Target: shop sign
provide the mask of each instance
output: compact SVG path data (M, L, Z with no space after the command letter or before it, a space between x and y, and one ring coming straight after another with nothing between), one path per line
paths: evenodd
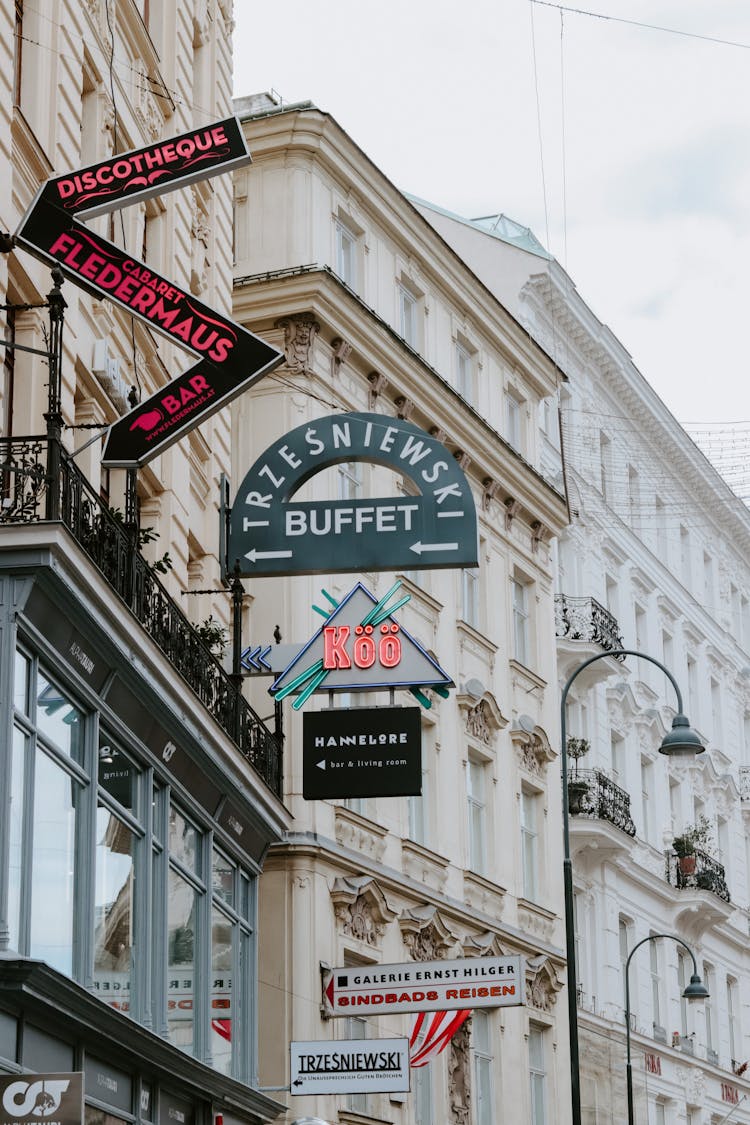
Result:
M645 1052L645 1068L647 1073L662 1075L661 1064L661 1057L657 1054L649 1052Z
M432 656L393 617L377 598L359 582L334 609L312 639L298 651L290 663L271 685L270 692L282 698L298 687L303 691L313 675L318 681L315 691L377 690L416 687L452 687L453 681Z
M69 1073L9 1075L0 1076L0 1125L26 1125L32 1123L43 1125L83 1125L83 1074L79 1072Z
M226 565L230 572L238 562L242 574L248 576L362 572L419 568L470 567L478 565L477 521L473 495L463 471L441 442L410 422L368 412L326 416L288 432L260 456L241 483L231 513ZM307 480L333 465L355 461L379 464L412 481L416 494L384 498L329 501L296 501L292 498Z
M721 1082L722 1101L735 1105L739 1104L739 1090L735 1087L727 1083Z
M282 353L198 299L77 220L75 215L92 217L245 165L250 160L239 120L233 117L48 180L39 191L16 232L17 241L34 255L61 268L67 277L94 297L115 303L178 345L200 356L200 362L167 384L109 428L101 463L114 468L143 465L283 361Z
M409 1043L407 1038L340 1040L332 1042L290 1042L290 1091L293 1095L342 1094L376 1092L408 1092L410 1088Z
M421 794L422 777L421 760L421 715L419 707L329 709L303 714L303 798L307 800L337 798L408 796Z
M323 978L323 1001L327 1017L342 1017L393 1013L517 1006L524 1003L524 960L519 956L474 958L384 965L378 964L327 970Z
M132 1080L131 1076L113 1067L107 1063L87 1053L86 1057L85 1088L86 1095L130 1113L132 1109Z

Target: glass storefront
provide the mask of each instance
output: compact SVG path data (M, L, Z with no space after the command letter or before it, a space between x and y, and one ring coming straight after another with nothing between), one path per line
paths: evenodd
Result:
M63 679L27 648L18 646L13 689L13 738L10 754L9 862L8 870L10 951L38 959L90 988L100 1000L171 1041L183 1051L233 1077L249 1082L253 1076L254 923L256 907L256 872L232 850L224 822L235 822L219 789L209 782L197 788L197 803L192 806L186 785L176 783L169 769L158 768L180 751L160 732L156 754L134 734L127 738L128 715L113 719L104 705L76 698ZM213 813L199 803L211 799Z

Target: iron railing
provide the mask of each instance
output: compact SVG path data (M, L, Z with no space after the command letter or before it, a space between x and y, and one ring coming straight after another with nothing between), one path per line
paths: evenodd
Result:
M580 769L568 776L568 794L569 810L572 815L606 820L633 838L637 832L630 811L630 795L599 769Z
M69 455L61 448L58 472L53 479L48 470L48 440L45 436L14 439L0 439L0 525L43 522L49 509L58 513L59 519L179 673L267 785L279 797L282 793L282 752L278 742L235 685L135 547L130 530L116 518L91 487Z
M731 902L730 893L727 886L724 866L707 853L697 848L692 856L678 857L672 850L665 853L667 882L679 889L692 888L710 891L728 903Z
M555 594L555 615L556 637L597 644L605 650L610 651L625 647L616 618L593 597L572 597L562 594ZM624 656L617 656L617 660L624 660Z

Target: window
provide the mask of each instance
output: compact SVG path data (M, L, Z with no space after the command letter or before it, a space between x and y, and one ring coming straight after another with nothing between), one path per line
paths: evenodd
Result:
M661 979L659 949L659 945L657 941L653 940L649 942L651 986L652 1008L652 1015L654 1028L662 1026L661 1011ZM653 933L649 936L654 937Z
M435 1120L432 1076L434 1068L429 1064L412 1068L410 1072L412 1087L412 1101L415 1112L415 1125L434 1125ZM424 1043L424 1036L420 1036L417 1040L416 1045L418 1049Z
M485 874L487 863L487 810L486 783L487 763L469 756L467 764L467 792L469 847L469 868L479 874Z
M400 334L407 343L414 348L418 347L418 315L419 303L416 295L401 282L398 287L398 305L399 327Z
M690 714L693 725L697 725L699 721L700 709L699 704L700 702L698 684L698 676L697 663L692 657L688 656L686 662L688 694L688 699L690 710Z
M655 1125L665 1125L666 1118L665 1117L665 1103L657 1099L654 1104L655 1112Z
M429 821L428 776L427 767L429 760L429 746L432 741L427 733L423 737L422 766L422 795L407 797L408 829L408 835L411 840L425 846L429 840Z
M364 1017L351 1016L343 1020L344 1032L342 1037L348 1040L363 1040L367 1039L368 1022ZM368 1097L366 1093L350 1093L347 1097L347 1107L349 1111L364 1114L368 1114Z
M680 558L682 577L684 585L689 589L692 584L692 555L689 530L685 526L680 525Z
M459 393L471 404L474 400L474 358L472 352L458 340L454 347L456 386Z
M737 980L731 976L727 976L726 984L727 1023L729 1040L730 1056L731 1060L742 1062L738 1057L738 1050L741 1045L738 1017Z
M526 666L530 665L529 594L528 584L514 577L511 581L512 603L513 640L513 655L518 662Z
M529 1029L528 1045L530 1086L530 1125L546 1125L547 1118L546 1111L546 1102L547 1098L546 1083L545 1035L544 1029L532 1024Z
M680 1001L680 1032L683 1037L687 1037L689 1033L688 1022L688 1001L683 994L690 978L687 965L687 959L682 950L678 950L677 959L677 964L678 986Z
M711 677L710 680L710 694L712 713L713 742L720 746L722 741L722 710L721 687L719 681Z
M521 451L523 446L522 417L522 400L511 390L506 390L504 397L505 425L505 435L508 442L516 451Z
M357 499L361 496L363 480L363 467L361 462L348 462L338 465L338 500L350 500Z
M465 568L461 570L462 592L462 617L465 622L475 628L479 628L480 623L479 602L480 573L478 568Z
M712 608L714 601L714 569L712 557L705 551L703 554L703 576L704 604L706 608Z
M634 606L635 638L635 646L638 651L648 651L648 640L647 617L645 608L637 602Z
M658 495L654 497L655 513L656 535L656 544L657 554L660 560L664 565L669 566L667 533L666 518L666 512L665 505Z
M537 899L538 893L539 844L538 837L538 815L539 795L522 788L520 802L521 846L522 862L522 884L524 897L533 901Z
M623 1007L626 1008L627 973L627 963L629 952L629 920L620 915L618 922L618 933L622 988Z
M490 1014L480 1008L473 1011L472 1032L474 1095L475 1108L474 1119L475 1125L493 1125L494 1119L492 1101L492 1081L493 1061Z
M640 506L640 489L639 474L633 465L628 465L627 476L627 481L628 493L627 497L628 505L628 516L630 524L636 531L640 530L641 509Z
M606 502L609 498L609 483L611 480L611 443L609 438L604 432L600 432L599 439L599 461L600 487L603 498Z
M622 787L626 787L626 776L624 770L625 764L624 745L624 741L623 737L612 730L610 740L611 758L610 756L612 777L615 782Z
M646 758L641 757L642 823L643 836L646 842L652 842L653 836L653 773L653 763Z
M343 219L337 218L335 226L336 272L343 282L356 291L358 284L358 235Z
M85 712L36 659L17 649L13 678L14 727L10 763L8 916L11 948L22 956L38 958L76 981L88 983L94 995L103 1003L149 1026L185 1051L242 1081L251 1080L255 1066L253 1012L255 880L230 858L209 847L209 830L168 799L169 790L120 745L103 718L94 714Z
M711 1051L715 1050L716 1035L715 1034L715 1015L713 1006L714 992L715 986L714 975L712 966L705 961L703 964L703 982L708 990L709 995L704 1002L705 1030L705 1044L707 1051Z

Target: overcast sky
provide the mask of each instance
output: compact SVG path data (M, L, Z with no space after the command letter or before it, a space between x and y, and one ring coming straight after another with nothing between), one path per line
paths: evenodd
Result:
M467 217L503 212L532 229L569 272L584 300L621 340L639 368L681 422L721 423L750 420L750 386L747 341L750 312L746 263L750 257L750 3L746 0L599 0L579 3L586 10L749 45L734 47L595 18L519 0L380 0L376 5L355 0L288 0L271 6L236 0L235 91L239 96L273 88L286 102L307 99L329 112L398 187ZM543 127L540 146L537 106Z

